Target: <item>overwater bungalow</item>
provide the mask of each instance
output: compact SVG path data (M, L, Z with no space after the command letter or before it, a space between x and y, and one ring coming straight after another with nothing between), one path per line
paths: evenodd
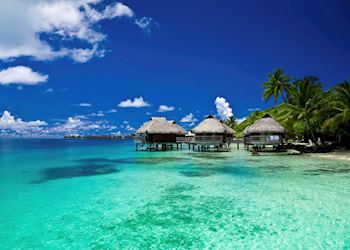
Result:
M267 146L273 150L279 151L284 143L285 145L286 132L285 128L276 121L271 117L269 115L265 115L262 119L256 121L255 123L248 127L243 131L244 137L244 142L248 149L250 145L254 147L252 148L257 151L261 151L263 149L267 148Z
M193 142L194 145L197 145L198 150L207 150L212 146L218 150L225 148L228 149L229 144L233 142L233 136L236 132L228 126L219 121L213 116L209 115L201 122L194 128L193 128L191 132L195 134Z
M145 122L136 132L136 136L134 137L134 141L136 144L136 150L139 150L139 147L144 150L159 150L159 149L163 150L172 149L174 144L178 147L180 143L175 139L181 137L185 137L185 135L188 132L174 121L169 121L164 117L152 117L149 121Z

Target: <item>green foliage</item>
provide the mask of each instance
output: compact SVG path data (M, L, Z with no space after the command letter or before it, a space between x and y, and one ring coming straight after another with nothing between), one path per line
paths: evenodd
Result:
M284 112L280 112L281 118L285 123L291 123L295 122L299 123L295 128L293 124L293 126L298 132L310 137L316 142L315 133L320 126L321 121L319 120L320 114L322 110L321 106L324 95L322 89L322 85L316 77L305 77L304 79L298 80L291 85L290 91L288 96L288 100L281 105L284 107Z
M230 116L232 117L229 117L229 119L223 122L226 124L226 125L232 128L234 128L236 124L237 124L236 119L234 116Z
M289 93L290 86L290 82L291 78L283 73L283 70L279 69L277 69L271 74L269 74L268 79L263 85L264 90L263 95L263 99L267 101L273 97L274 98L274 102L277 103L278 97L281 95L284 101L286 100L285 93Z
M350 131L350 82L343 82L338 85L331 90L329 94L327 99L328 103L328 107L327 109L329 116L324 122L322 126L322 131L325 132L330 131L328 132L338 133L342 134L349 135Z
M241 136L244 129L263 117L264 115L268 114L285 127L290 137L310 138L316 142L316 135L325 134L334 134L350 136L350 82L344 82L327 91L323 91L321 82L316 77L308 76L291 83L291 78L283 73L282 69L277 69L274 73L269 75L268 81L263 84L264 90L263 97L266 101L273 97L276 103L280 95L284 101L282 104L269 108L263 111L257 111L253 112L242 122L238 124L234 123L233 127Z

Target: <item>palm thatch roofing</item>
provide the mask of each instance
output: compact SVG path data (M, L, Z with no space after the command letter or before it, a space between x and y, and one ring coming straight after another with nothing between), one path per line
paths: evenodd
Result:
M217 120L214 116L210 115L209 115L200 123L194 128L192 130L193 133L196 134L235 134L236 132L232 129L226 125Z
M243 133L246 135L253 134L285 134L286 132L285 128L267 114L262 119L258 120L253 124L245 129Z
M177 134L183 135L187 134L187 131L181 126L174 121L173 120L170 124L180 132Z
M231 135L236 134L236 131L234 130L230 127L224 123L221 124L224 126L224 127L226 131L226 134L233 134Z
M243 135L246 135L247 134L247 130L248 130L250 126L248 126L242 131Z
M167 134L184 135L188 132L187 131L179 125L177 124L173 121L167 121L165 117L152 117L149 121L145 122L136 132L138 134Z

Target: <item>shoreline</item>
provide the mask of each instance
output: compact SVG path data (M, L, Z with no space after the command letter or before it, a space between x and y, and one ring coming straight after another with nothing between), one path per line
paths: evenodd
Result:
M313 157L317 157L327 159L342 160L350 162L350 150L335 150L335 151L327 153L312 153L306 154Z

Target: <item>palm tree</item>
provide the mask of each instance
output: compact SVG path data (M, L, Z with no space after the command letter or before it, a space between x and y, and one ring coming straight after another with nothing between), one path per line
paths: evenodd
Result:
M263 98L266 102L267 101L272 97L274 97L274 102L277 103L278 98L281 94L283 101L286 101L286 98L284 94L286 92L288 95L290 88L290 84L291 78L288 76L284 74L282 69L277 69L271 74L269 74L268 79L263 85L264 90L263 94Z
M325 121L323 125L323 129L330 128L334 132L341 130L343 133L348 135L350 130L350 82L343 82L337 86L332 89L329 100L330 100L329 104L332 114L330 118Z
M232 128L237 124L236 119L234 115L231 116L225 121L224 122L226 125Z
M320 126L319 117L321 110L322 102L323 98L322 85L316 77L309 76L301 80L298 80L290 86L289 91L289 98L287 103L282 104L285 108L282 115L283 122L289 122L293 121L294 123L297 121L305 124L306 133L311 136L311 137L314 142L316 141L315 134L315 128Z

